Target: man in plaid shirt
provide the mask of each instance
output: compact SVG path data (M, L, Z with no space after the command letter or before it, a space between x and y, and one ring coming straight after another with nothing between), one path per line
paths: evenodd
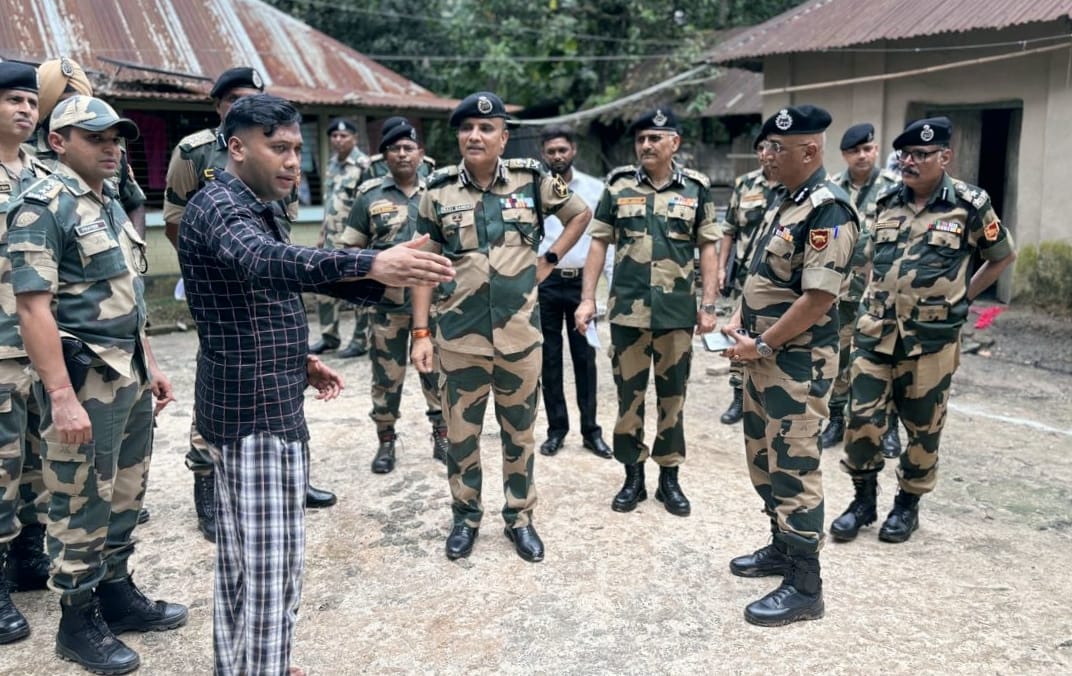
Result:
M285 100L265 94L240 98L227 114L223 129L229 152L228 167L190 201L180 227L179 254L189 307L198 325L200 347L196 383L195 408L200 433L210 445L215 466L218 529L214 613L214 649L216 674L287 674L290 649L300 596L304 557L304 499L308 476L308 432L303 414L304 388L311 384L323 400L335 398L343 386L341 377L307 352L308 328L300 291L311 291L365 304L379 300L385 286L430 286L453 279L453 271L446 258L419 250L426 237L382 251L356 250L325 251L290 245L287 231L278 223L270 203L290 193L299 175L302 143L299 112Z

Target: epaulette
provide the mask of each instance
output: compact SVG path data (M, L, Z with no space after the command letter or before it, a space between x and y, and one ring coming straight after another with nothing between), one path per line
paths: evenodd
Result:
M813 208L818 207L829 202L838 200L831 188L837 186L832 186L829 184L824 184L811 192L809 198L812 204Z
M990 199L988 193L983 189L958 180L953 180L954 188L959 199L969 203L977 210L982 208Z
M384 161L384 157L382 153L378 153L368 157L368 163L370 166L374 163Z
M437 170L430 175L427 180L427 188L431 189L443 184L459 175L458 165L451 165Z
M612 169L606 176L604 183L609 185L618 178L624 175L635 175L637 171L637 167L634 165L624 165Z
M683 175L692 179L701 184L705 188L710 188L710 179L706 174L689 168L681 168L680 170Z
M888 180L896 183L900 183L902 179L900 175L892 170L888 168L884 168L880 170L880 176Z
M537 160L530 158L512 158L504 160L504 164L508 169L525 170L530 171L537 175L541 175L545 174L542 164Z
M40 172L44 177L53 173L53 171L46 164L35 156L31 155L27 155L30 166L34 171L36 173Z
M383 177L376 177L363 182L357 187L358 193L364 194L379 186L383 183Z
M24 200L35 203L45 205L51 204L56 198L65 188L65 184L59 176L53 175L44 178L33 184L27 189L23 195Z
M179 146L186 153L196 148L215 142L216 138L216 131L212 129L205 129L188 136L181 140Z
M428 155L424 156L422 161L430 166L433 170L436 168L437 164L436 160Z

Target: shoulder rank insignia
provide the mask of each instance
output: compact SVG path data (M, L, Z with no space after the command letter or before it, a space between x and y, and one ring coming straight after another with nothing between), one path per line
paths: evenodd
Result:
M554 195L559 198L564 199L570 195L570 191L568 185L560 175L554 175L552 178L552 190Z
M634 165L623 165L613 169L608 173L604 182L608 185L618 178L626 175L635 176L638 168Z
M41 204L49 204L58 196L65 186L58 177L48 177L31 186L25 194L24 200Z
M458 176L458 169L457 165L450 165L437 170L430 175L427 180L427 188L434 188L445 183L453 177Z
M205 129L190 135L180 142L180 148L187 152L193 149L216 141L216 132L211 129Z
M363 182L357 187L358 192L364 194L383 184L383 177L376 177Z
M202 174L205 181L214 181L216 178L216 171L215 167L208 167L203 170Z
M813 207L818 207L828 202L835 200L835 196L828 186L824 185L811 192L810 199Z
M710 179L706 174L689 168L681 168L681 173L699 183L706 188L710 186Z

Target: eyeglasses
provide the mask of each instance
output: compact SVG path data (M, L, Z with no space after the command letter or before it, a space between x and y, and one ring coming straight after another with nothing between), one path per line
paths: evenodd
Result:
M929 150L929 151L917 149L909 150L897 150L897 157L899 161L903 162L910 158L917 164L924 162L931 156L941 152L942 148L937 148L939 149Z
M760 144L760 152L766 151L775 154L781 154L787 151L789 147L800 147L808 145L808 142L793 144L787 146L777 141L766 141Z
M385 147L386 152L395 154L408 153L415 153L419 150L419 146L412 144L396 144Z
M643 145L646 143L653 145L655 145L666 139L672 138L676 134L648 134L640 133L635 138L636 145Z

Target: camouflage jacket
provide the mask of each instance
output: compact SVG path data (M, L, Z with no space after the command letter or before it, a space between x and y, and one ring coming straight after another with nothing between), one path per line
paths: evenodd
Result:
M363 171L360 183L376 178L381 178L388 175L390 172L383 154L378 153L368 158L368 163ZM428 156L424 156L421 163L418 167L418 176L423 179L427 179L436 169L436 161L432 158Z
M115 183L119 196L119 200L124 210L129 213L143 206L147 200L147 197L135 178L129 163L125 144L121 149L120 162L116 172ZM47 134L43 133L43 128L39 128L36 135L35 145L26 144L22 146L23 150L28 151L33 154L47 167L50 172L55 170L59 162L58 158L47 142Z
M110 183L104 182L104 202L66 165L60 164L55 173L26 189L7 214L7 233L3 248L12 265L11 282L15 294L45 292L53 294L53 309L60 334L77 338L110 367L125 377L148 372L143 362L135 366L134 359L141 354L140 345L146 318L142 273L145 268L145 245L119 204L118 195Z
M381 250L411 239L415 233L418 207L426 188L423 180L419 180L418 189L409 197L398 187L392 176L388 176L367 181L359 186L357 197L344 229L336 239L336 246L340 248L354 247ZM401 287L387 287L379 308L394 312L409 312L408 291Z
M22 357L26 356L19 330L19 323L14 293L10 280L11 265L7 256L0 257L0 359ZM25 190L40 179L49 175L51 171L45 164L22 149L23 169L17 180L12 180L5 171L0 171L0 243L6 242L6 221L4 217L9 209L17 203L16 198Z
M324 182L324 219L322 227L322 233L324 237L324 248L328 250L335 248L335 240L345 227L351 213L356 193L364 168L367 167L368 157L355 148L345 160L340 162L334 155L329 163Z
M611 172L588 231L591 237L615 245L614 272L609 293L608 318L613 324L650 329L673 329L694 327L696 320L694 249L700 243L720 241L721 231L716 222L716 208L709 191L709 181L702 173L675 166L671 180L661 189L654 188L641 168L626 165Z
M734 239L736 266L736 284L739 288L743 285L755 247L752 242L758 227L762 222L767 209L772 205L779 184L766 178L761 168L744 174L736 179L724 220L720 225L723 235L728 235Z
M187 204L195 193L227 166L229 158L227 147L218 129L205 129L183 138L173 152L167 171L163 216L166 223L179 224ZM297 186L288 198L277 203L277 214L285 217L281 221L295 221L298 215Z
M759 335L775 324L805 291L818 290L837 296L847 273L852 251L858 236L858 218L846 192L826 181L826 171L820 167L809 179L768 211L762 224L742 296L741 326L753 336ZM797 382L834 377L838 369L839 322L836 303L832 303L826 314L811 327L789 340L771 357L786 376Z
M841 297L843 301L858 303L862 297L870 275L869 246L870 234L877 212L878 199L900 187L900 177L891 171L874 167L868 181L858 189L853 186L848 170L830 176L829 180L843 189L850 197L858 213L860 220L860 232L850 265L850 274L843 286Z
M911 189L904 187L880 200L872 238L872 279L862 301L853 343L860 348L893 355L898 336L901 340L908 357L935 352L957 339L968 312L968 290L972 257L975 252L988 261L1001 260L1013 252L1012 237L992 208L989 196L981 189L946 175L924 208L916 214Z
M580 197L572 194L563 180L543 173L538 162L530 159L500 160L496 178L485 192L475 185L462 164L441 169L429 176L426 191L419 204L416 230L430 235L430 248L451 259L456 278L437 287L438 330L435 343L443 349L480 355L515 354L542 344L536 279L537 251L542 236L541 215L555 214L565 223L588 208Z

